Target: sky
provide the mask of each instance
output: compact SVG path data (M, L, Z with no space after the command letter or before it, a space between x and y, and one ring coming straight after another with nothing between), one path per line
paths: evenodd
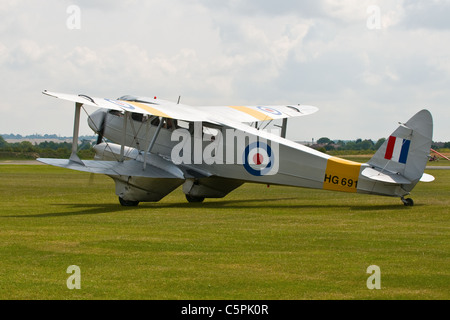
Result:
M0 5L0 72L1 76L0 133L72 135L74 107L72 103L43 95L43 90L115 99L126 94L153 97L175 101L181 96L181 103L195 106L222 105L263 105L306 104L318 107L319 111L312 115L289 120L287 134L289 139L305 141L326 137L337 140L376 139L389 136L400 122L405 122L418 111L428 108L434 117L434 141L450 141L449 119L450 107L450 0L340 0L276 0L163 0L142 1L138 0L107 1L97 0L1 0ZM83 114L80 134L93 135Z

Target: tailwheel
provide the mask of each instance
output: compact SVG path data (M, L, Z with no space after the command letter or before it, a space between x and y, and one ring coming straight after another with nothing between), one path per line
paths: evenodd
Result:
M134 206L138 206L139 202L140 201L124 200L123 198L119 197L119 201L122 206L128 206L126 207Z
M407 206L413 206L414 204L414 203L413 199L409 198L406 198L402 197L401 199L404 205Z
M203 202L205 198L203 197L197 197L186 194L186 198L189 203L199 203Z

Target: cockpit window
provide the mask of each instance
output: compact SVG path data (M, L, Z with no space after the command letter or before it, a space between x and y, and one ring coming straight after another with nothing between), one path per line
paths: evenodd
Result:
M121 111L115 110L109 110L108 112L113 115L118 116L123 116L123 113Z
M121 97L116 100L130 101L133 101L137 99L137 97L129 95L125 95Z

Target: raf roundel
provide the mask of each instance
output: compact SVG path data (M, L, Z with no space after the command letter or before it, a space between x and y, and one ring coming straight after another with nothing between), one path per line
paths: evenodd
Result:
M262 106L258 106L257 108L264 112L269 113L275 115L281 115L283 114L279 111L275 109L267 107Z
M269 174L274 166L275 160L275 156L270 146L263 142L253 142L246 147L243 154L243 164L246 171L255 176L263 176Z

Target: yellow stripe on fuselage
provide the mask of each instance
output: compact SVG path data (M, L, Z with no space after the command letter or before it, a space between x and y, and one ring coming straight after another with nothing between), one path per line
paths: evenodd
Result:
M161 111L146 104L130 101L123 101L125 102L139 108L144 110L148 112L153 115L162 117L167 118L173 118L169 116Z
M264 113L248 107L242 106L229 106L229 107L234 109L245 113L252 116L257 119L261 121L270 120L274 119Z
M357 187L361 166L361 164L356 162L351 161L335 157L328 158L324 181L323 189L329 190L349 192L357 192Z

